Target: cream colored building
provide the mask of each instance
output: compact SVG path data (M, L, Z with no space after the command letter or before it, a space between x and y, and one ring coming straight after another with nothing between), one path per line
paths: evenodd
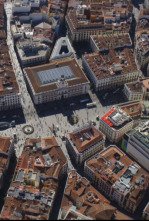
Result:
M144 88L142 82L132 82L134 83L129 83L125 84L124 88L124 92L125 96L128 101L143 100L144 94Z
M76 164L81 164L87 159L94 155L96 153L102 150L105 146L105 136L99 131L91 124L87 124L74 130L72 133L68 133L66 137L66 144L67 148L71 155L74 160L75 160Z
M128 82L131 82L138 79L138 71L134 58L133 53L130 48L125 48L121 51L119 51L119 55L113 49L109 50L109 52L104 54L100 53L95 53L84 55L83 59L83 66L86 72L88 77L93 84L96 91L99 91L108 89L112 89L123 85Z
M105 135L108 140L113 143L118 143L122 138L125 133L126 132L133 128L134 123L131 117L119 107L114 107L100 119L100 124L99 128Z

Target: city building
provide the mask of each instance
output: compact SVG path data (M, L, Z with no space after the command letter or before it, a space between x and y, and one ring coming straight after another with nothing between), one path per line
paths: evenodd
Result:
M16 0L13 2L12 13L13 15L28 14L32 11L34 10L35 11L40 10L40 2L42 1L38 0Z
M14 148L14 141L11 141L10 138L6 137L0 137L0 188L1 190L4 184L4 179L7 174L9 165L10 165L10 161L13 157L15 153Z
M102 52L110 50L108 49L120 50L126 48L131 48L132 46L132 42L129 33L112 33L110 34L94 35L90 37L90 44L93 52Z
M128 101L143 100L144 96L144 90L142 82L138 81L136 82L126 83L124 87L124 92L125 96Z
M125 83L134 81L138 79L138 75L139 75L132 50L128 48L123 48L125 49L116 51L118 50L111 49L105 52L100 53L96 52L91 54L84 55L82 60L83 62L83 66L86 72L88 77L93 84L96 91L98 91L110 89L118 87L124 85Z
M41 220L48 220L52 210L53 206L57 193L59 183L64 177L67 173L67 161L60 147L57 143L54 137L46 137L48 138L30 139L26 139L24 149L21 155L18 159L17 165L15 171L14 177L9 189L7 195L0 217L0 219L4 220L8 219L9 220L15 219L24 220L36 219Z
M16 79L15 75L11 61L9 51L6 40L6 34L4 28L2 29L0 29L0 111L17 108L21 107L21 103L19 89ZM0 5L0 13L1 11L0 17L1 17L0 22L2 25L2 20L4 26L4 8L1 3Z
M149 171L149 137L149 122L148 120L144 120L140 122L139 126L134 129L130 130L126 132L122 141L122 149L130 155L133 159L140 164L148 171Z
M101 131L105 134L107 139L111 142L114 143L118 143L122 138L125 133L126 132L133 128L134 123L132 119L129 114L127 114L124 110L119 107L113 107L115 108L111 108L105 115L101 117L100 122L100 123L99 127Z
M138 81L125 84L124 88L124 92L125 96L128 101L143 100L149 100L149 78L140 78L140 80Z
M141 101L130 101L132 102L127 102L123 104L121 104L119 105L121 109L125 112L132 118L134 123L133 122L133 127L135 127L139 125L141 117L142 117L142 110L143 102Z
M75 170L72 170L69 174L65 188L63 197L60 210L59 213L58 220L132 220L131 218L125 215L118 211L115 207L111 206L109 201L92 186L91 186L89 181L86 178L82 177L78 174L77 174Z
M75 56L75 52L68 38L67 37L63 37L59 39L58 39L55 45L51 55L50 60L54 60L64 58L70 57L74 58Z
M135 48L136 57L141 68L144 68L149 62L149 46L148 48L149 42L149 35L145 33L142 33L138 38L136 42L136 50Z
M148 190L149 184L149 174L144 170L136 163L134 162L121 151L118 147L114 146L110 146L110 147L94 156L90 159L85 162L85 168L84 166L85 175L91 182L93 184L103 193L113 201L114 201L120 206L131 213L134 213L139 206Z
M145 208L143 212L142 219L145 220L149 220L149 203L148 203Z
M89 89L89 82L87 78L83 72L75 59L69 58L64 58L66 59L61 59L49 62L51 63L49 64L43 65L30 68L26 68L24 71L28 86L29 86L30 92L32 97L35 104L39 104L46 103L52 101L64 99L68 98L85 94L87 94Z
M19 60L23 68L24 67L38 65L40 62L40 64L44 64L44 63L48 62L50 55L50 50L48 46L40 42L40 40L30 39L20 39L16 44L17 53L19 58Z
M76 164L81 164L87 159L92 156L96 153L102 150L105 146L105 136L91 124L88 124L73 130L73 132L67 134L66 137L66 144L67 148L71 155L74 160L75 160Z
M33 32L33 38L36 39L40 39L40 42L43 43L53 46L55 39L55 32L53 28L51 27L53 26L47 23L43 22L34 27Z
M86 41L89 40L91 35L96 35L104 33L110 33L117 32L115 33L124 32L128 33L130 31L130 27L132 19L132 9L133 9L132 5L130 1L122 0L124 1L119 2L103 1L93 2L87 1L82 4L78 4L78 2L77 1L76 6L77 7L73 8L74 3L69 9L66 18L66 22L68 29L68 34L72 42Z
M33 33L31 25L31 23L21 23L19 19L13 19L11 22L11 31L14 41L20 38L23 38L25 36L27 38L31 38L33 37Z

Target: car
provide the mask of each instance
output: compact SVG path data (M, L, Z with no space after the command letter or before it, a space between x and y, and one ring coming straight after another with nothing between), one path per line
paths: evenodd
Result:
M13 115L12 118L18 118L18 116L17 115Z
M14 121L11 122L11 127L15 127L16 126L16 122Z

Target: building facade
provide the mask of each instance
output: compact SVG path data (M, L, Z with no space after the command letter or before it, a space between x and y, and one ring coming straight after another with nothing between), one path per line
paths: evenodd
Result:
M144 96L144 90L143 86L141 82L132 82L134 83L129 83L125 84L124 88L124 92L125 96L128 101L143 100Z
M128 82L131 82L138 79L138 75L139 75L132 51L128 48L124 48L123 50L119 51L119 53L112 49L108 51L104 54L105 53L99 53L97 52L92 54L88 54L84 56L83 57L83 66L86 72L88 77L93 84L94 87L96 91L100 91L104 90L111 89L121 86Z
M72 133L68 133L66 137L66 144L67 148L70 153L72 157L76 163L81 165L84 161L99 151L101 151L105 146L105 139L104 135L93 126L94 125L88 124L76 129Z
M115 146L110 146L105 150L96 155L87 161L86 161L84 169L85 175L91 182L93 184L103 193L112 200L118 203L118 205L122 207L131 213L134 213L140 204L144 197L147 191L149 186L148 182L149 178L149 174L138 165L129 158L119 149Z
M149 142L148 136L149 132L149 121L144 121L140 123L138 127L132 130L128 131L128 133L126 133L124 137L126 145L125 150L129 155L135 159L135 161L142 165L148 172L149 170L149 152L148 148Z
M55 201L60 181L67 175L67 170L68 166L67 161L60 147L54 137L44 137L46 138L30 139L26 139L25 145L22 153L18 160L15 171L14 175L13 180L8 191L6 199L1 214L0 219L4 220L7 219L16 219L22 220L26 219L28 220L33 219L44 220L48 220L53 208L54 201ZM19 210L17 209L19 205Z
M111 142L118 143L122 138L125 133L126 132L133 128L133 121L131 117L124 111L119 107L114 107L100 119L100 123L99 127L101 131L105 134L106 138Z
M68 98L85 94L87 94L90 86L89 87L89 82L87 78L83 72L75 59L69 58L65 58L67 59L62 59L54 61L51 61L50 64L29 68L24 69L24 71L27 83L29 87L30 92L35 104L40 104L49 102Z

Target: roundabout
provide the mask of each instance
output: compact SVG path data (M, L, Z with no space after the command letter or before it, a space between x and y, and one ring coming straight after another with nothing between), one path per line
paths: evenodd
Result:
M23 127L23 132L28 135L32 134L34 132L34 128L30 125L25 125L27 126Z

